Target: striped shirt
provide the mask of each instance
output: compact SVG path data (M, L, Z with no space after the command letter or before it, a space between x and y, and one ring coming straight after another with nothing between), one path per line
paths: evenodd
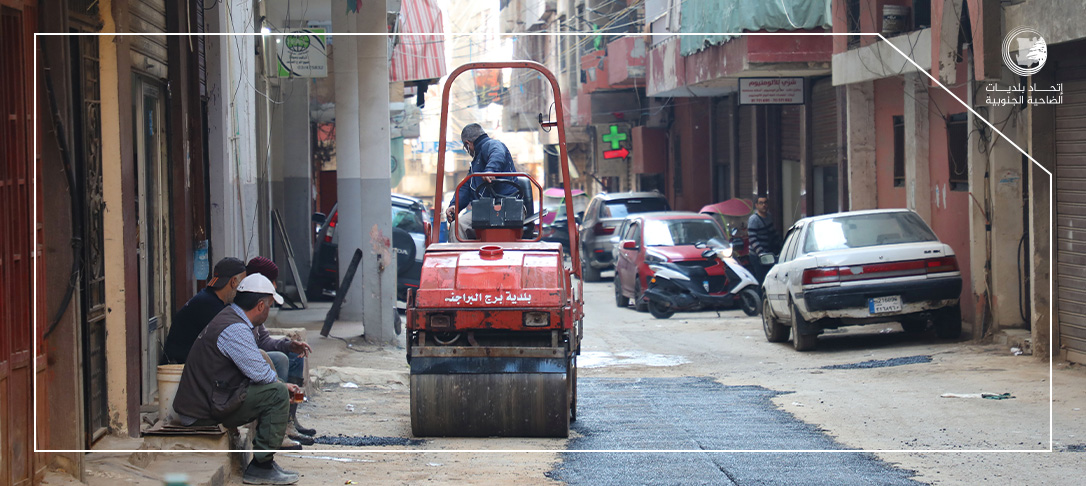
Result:
M773 220L769 218L763 218L756 212L749 217L747 228L750 246L753 254L758 255L765 253L771 253L776 252L779 238L774 226Z
M220 334L216 343L218 349L227 357L232 360L245 375L250 379L253 384L266 384L278 381L278 377L275 371L263 356L254 338L253 325L243 310L235 304L231 305L243 321L226 327Z

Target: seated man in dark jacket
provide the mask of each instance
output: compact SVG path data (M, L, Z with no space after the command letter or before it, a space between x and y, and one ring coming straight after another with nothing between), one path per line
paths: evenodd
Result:
M183 372L173 404L182 425L212 425L220 423L231 428L258 420L253 446L253 459L244 471L243 480L246 484L295 484L299 478L297 473L281 469L273 460L274 451L280 447L286 431L291 394L298 392L297 385L280 383L275 371L261 353L257 345L254 327L265 323L273 302L282 304L283 300L266 277L256 274L245 278L240 284L233 304L223 309L200 334L193 345Z
M507 147L501 142L488 136L479 124L473 123L463 127L461 138L466 151L473 157L468 174L491 172L496 173L517 172L515 164ZM470 178L461 188L455 201L451 201L446 212L447 220L451 223L459 211L456 237L461 240L466 239L471 223L471 202L478 196L477 191L480 186L495 181L492 176ZM494 196L509 197L517 196L516 185L505 183L498 183L491 186ZM499 177L505 180L513 180L513 177ZM490 191L486 191L486 195L490 195Z
M208 281L207 286L190 299L176 314L172 322L164 347L164 360L169 363L184 364L191 348L198 335L217 314L233 301L238 285L246 276L246 264L239 259L229 257L221 259L215 266L212 279Z

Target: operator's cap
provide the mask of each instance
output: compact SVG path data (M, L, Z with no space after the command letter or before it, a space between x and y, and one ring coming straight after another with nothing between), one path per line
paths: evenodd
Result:
M239 285L237 293L245 292L268 295L272 296L277 304L282 305L284 301L283 297L278 294L270 280L262 274L253 274L245 277Z
M246 272L246 264L239 259L231 257L226 257L217 262L213 271L213 276L208 282L207 286L213 289L220 289L226 285L233 276Z

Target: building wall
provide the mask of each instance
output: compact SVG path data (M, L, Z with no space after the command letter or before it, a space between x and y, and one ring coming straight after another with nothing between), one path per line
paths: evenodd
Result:
M709 139L711 135L711 103L704 103L685 100L674 107L675 120L670 141L672 147L665 179L666 194L673 209L687 211L697 211L703 206L712 202L712 179L709 175L711 164L711 157ZM681 159L679 173L675 168L675 144L679 147L678 154ZM680 191L676 191L675 179L677 175L682 179Z
M43 381L48 395L45 416L39 416L39 421L48 421L51 426L44 432L43 442L48 448L65 450L82 449L85 445L83 418L83 379L80 299L78 294L67 294L67 285L71 277L73 255L72 244L72 190L64 180L64 165L61 158L56 131L49 129L53 119L47 115L50 104L45 75L39 75L36 90L38 106L38 122L39 192L46 187L65 187L41 199L41 219L51 223L43 225L44 269L37 278L44 280L44 292L37 297L45 303L40 325L48 326L56 322L56 326L46 340L49 368ZM40 48L49 56L54 83L54 95L61 114L71 113L70 84L64 80L70 79L69 63L64 63L67 38L50 36L39 39ZM67 453L49 457L52 466L79 477L83 474L83 453ZM43 31L62 32L67 30L67 22L63 15L43 17ZM58 394L56 390L78 391ZM65 310L58 320L57 315L65 305ZM50 3L50 8L62 8Z
M940 87L930 87L928 91L930 97L928 115L929 134L928 165L931 187L926 188L916 187L917 197L930 197L932 210L931 225L939 238L954 249L966 284L961 294L963 317L971 321L976 314L974 306L966 303L975 302L971 281L970 261L973 250L968 229L971 203L968 191L949 191L949 176L948 142L945 116L968 111ZM905 96L902 76L874 80L876 178L877 208L907 208L906 187L894 187L894 142L893 117L904 115ZM968 98L965 84L953 87L952 92L963 100ZM965 63L958 63L960 79L966 79ZM984 249L982 240L980 250Z
M948 156L946 122L942 116L965 112L966 108L940 88L929 89L930 102L929 107L929 164L931 185L935 192L932 196L932 227L941 241L951 246L955 251L963 277L962 303L962 315L967 322L973 320L976 315L975 307L967 304L975 301L972 295L974 290L970 288L972 273L969 263L974 250L969 231L964 230L969 226L969 212L972 204L968 191L949 191L949 176L950 172ZM960 99L967 100L967 89L964 84L951 89ZM958 63L959 79L965 79L966 73L965 63ZM983 251L983 242L980 243L980 251Z
M906 196L905 187L894 187L894 140L893 117L904 115L904 93L902 76L874 80L875 120L876 146L875 146L877 165L876 171L878 198L878 208L899 208L906 207Z

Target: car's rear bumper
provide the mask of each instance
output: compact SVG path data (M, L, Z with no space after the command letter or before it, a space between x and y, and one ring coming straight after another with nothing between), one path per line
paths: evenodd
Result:
M812 314L807 318L854 318L868 315L868 300L872 298L891 296L901 296L903 308L899 315L932 310L954 304L960 297L963 279L959 276L941 278L854 286L846 286L815 289L807 291L797 298L801 298L807 313Z

